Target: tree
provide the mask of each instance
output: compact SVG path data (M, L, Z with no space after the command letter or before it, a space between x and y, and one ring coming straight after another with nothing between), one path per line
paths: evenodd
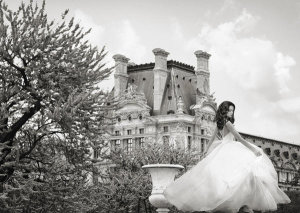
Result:
M183 165L186 168L180 172L178 176L182 175L187 169L198 161L198 158L194 151L190 151L173 147L168 145L164 145L148 141L143 148L137 149L129 153L128 153L121 149L113 150L107 157L110 163L110 167L105 171L102 169L98 171L98 175L103 179L97 185L93 187L95 198L96 208L90 212L111 213L116 212L147 212L145 213L155 212L155 208L150 204L148 199L151 194L152 186L150 174L146 170L142 169L142 165L162 163ZM173 208L172 208L172 212L180 212Z
M107 108L113 107L106 104L108 94L100 90L97 85L111 73L111 68L106 68L103 59L106 54L104 47L100 51L94 47L85 39L90 30L86 31L74 22L74 18L68 18L68 9L63 13L59 22L49 21L45 12L45 0L40 4L30 1L27 5L23 2L16 11L11 11L4 2L0 0L0 162L0 208L7 211L40 212L70 212L79 211L91 205L86 197L87 182L92 166L90 148L104 149L107 145L103 136L108 119Z

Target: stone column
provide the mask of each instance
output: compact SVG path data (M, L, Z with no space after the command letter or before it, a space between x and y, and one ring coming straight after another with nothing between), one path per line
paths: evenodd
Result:
M168 74L167 63L167 56L170 54L163 49L157 48L152 50L155 56L155 66L153 71L154 73L154 90L153 94L154 98L153 103L153 111L154 115L159 114L162 102L162 101L164 90L166 86L166 82Z
M128 78L127 69L128 61L131 60L122 55L118 54L117 54L113 56L113 58L115 61L115 68L114 81L115 79L114 88L114 97L116 98L120 96L125 90L127 85Z
M201 96L210 95L210 83L209 76L210 78L209 67L209 59L211 55L206 52L199 50L194 53L196 55L197 59L197 66L196 70L197 82L197 103L200 102L201 102Z

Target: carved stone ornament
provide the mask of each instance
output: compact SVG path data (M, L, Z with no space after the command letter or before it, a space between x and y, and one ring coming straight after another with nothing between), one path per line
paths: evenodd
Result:
M211 111L217 111L217 103L215 102L215 98L213 96L214 93L210 94L212 95L207 95L203 93L197 88L196 91L196 97L197 95L196 101L196 105L194 105L190 108L194 110L197 116L197 111L200 112L204 111L203 110L206 106L210 106L213 110Z
M117 54L113 56L113 59L117 62L119 62L128 63L128 62L130 59L126 57L125 56L120 54Z
M207 134L208 136L212 136L214 129L214 127L208 127L207 130Z
M183 114L184 108L184 103L181 96L179 96L177 104L177 113L179 114Z
M136 113L138 114L134 114L133 117L137 117L142 111L143 115L148 115L151 108L147 105L147 101L144 93L142 92L138 92L137 90L137 86L129 83L128 86L128 87L124 92L119 98L119 107L121 108L128 104L135 104L139 105L142 109L137 112L133 112ZM147 111L149 112L144 112Z
M151 115L150 114L149 110L144 110L140 111L136 112L137 111L131 112L119 112L115 114L116 119L117 118L121 118L123 120L127 120L130 115L132 119L138 119L140 115L141 116L143 117L141 118L147 118Z
M175 131L178 132L184 132L186 130L186 126L183 122L180 122L176 123Z
M145 96L144 93L140 92L137 91L137 86L134 84L129 83L128 86L128 87L124 92L122 96L121 96L119 100L120 100L121 104L126 104L126 102L131 102L133 101L139 103L146 104L147 101Z
M198 59L198 57L209 59L211 55L208 53L204 51L200 50L196 51L194 53Z

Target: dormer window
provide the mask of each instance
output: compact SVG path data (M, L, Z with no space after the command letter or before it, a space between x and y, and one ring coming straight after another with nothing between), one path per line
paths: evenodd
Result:
M128 120L131 121L132 119L132 117L130 116L128 116Z
M121 118L119 116L117 119L118 122L121 122Z
M286 152L283 152L284 157L287 159L289 159L289 155L288 151L284 151Z
M201 135L204 135L205 134L205 130L203 129L201 129Z
M292 156L294 160L297 160L297 153L293 153Z
M271 149L269 148L265 148L264 151L267 155L270 155L271 153Z
M280 155L280 150L277 149L275 150L274 151L275 156L279 157Z
M163 128L164 132L168 132L169 131L168 126L164 126Z
M142 120L143 119L142 115L139 115L139 120Z

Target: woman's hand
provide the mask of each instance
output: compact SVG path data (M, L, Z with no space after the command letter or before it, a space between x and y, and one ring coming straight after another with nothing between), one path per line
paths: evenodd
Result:
M257 157L262 155L260 151L256 149L253 150L254 153Z

